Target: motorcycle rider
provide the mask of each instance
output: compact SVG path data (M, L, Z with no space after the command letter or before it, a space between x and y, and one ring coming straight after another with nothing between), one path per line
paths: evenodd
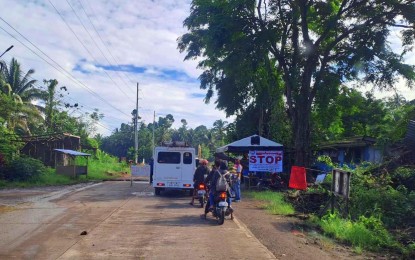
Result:
M198 167L195 171L193 178L194 185L192 186L194 187L193 192L192 201L191 199L190 205L192 205L194 204L194 200L197 194L197 189L200 183L204 183L205 175L206 173L206 176L209 172L209 169L207 165L208 165L208 161L204 159L202 159L200 160L200 164Z
M223 164L221 160L217 159L214 163L214 166L212 170L209 174L205 181L205 183L210 183L209 194L209 210L213 210L214 201L214 197L216 193L216 184L218 180L222 174L226 174L226 172L222 173L219 171L223 171L220 169ZM228 193L227 200L229 208L232 210L231 205L229 190L226 192Z

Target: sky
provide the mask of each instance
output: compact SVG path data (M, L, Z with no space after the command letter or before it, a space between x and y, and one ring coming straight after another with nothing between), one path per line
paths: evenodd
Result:
M207 105L203 100L207 91L199 89L198 77L202 71L197 68L197 61L184 61L185 54L177 50L177 38L187 32L183 25L184 20L189 14L191 0L136 0L130 1L112 0L0 0L0 49L0 54L11 45L15 46L1 58L7 62L14 56L21 64L23 71L35 69L34 79L38 80L36 86L44 86L43 79L57 79L60 86L66 86L68 90L64 95L64 101L73 104L78 103L81 108L76 111L70 110L73 116L77 116L84 112L92 113L95 108L105 115L98 127L98 132L107 136L122 123L131 122L131 113L135 106L137 81L139 85L139 114L145 124L152 123L154 110L157 118L172 114L175 120L173 127L178 128L182 119L186 119L188 126L194 128L202 124L210 128L215 120L221 119L231 122L233 118L226 118L224 112L215 109L215 98ZM403 96L409 100L415 99L415 92L406 88L404 82L398 82L397 86ZM390 41L392 48L397 47L396 41L400 34L396 33ZM415 55L412 53L406 57L409 63L415 64ZM390 92L375 92L379 98L394 94Z
M44 86L43 79L57 79L60 86L66 86L68 90L63 100L72 104L79 103L80 109L72 114L77 116L81 113L92 112L96 107L104 116L97 130L104 135L108 135L122 123L131 122L131 113L135 106L137 82L139 83L139 114L146 124L153 122L154 110L157 118L172 114L175 120L173 127L177 128L181 126L181 120L186 119L188 126L194 128L202 124L211 129L214 121L220 119L232 122L232 118L226 118L224 112L215 109L214 99L207 105L203 100L207 91L199 89L198 76L202 73L197 68L197 61L184 61L185 54L177 50L177 38L187 32L182 23L190 12L190 0L141 0L137 1L95 0L0 0L1 6L6 7L0 9L0 54L11 45L15 46L1 58L8 63L13 57L19 61L24 72L34 68L33 78L37 80L36 86Z

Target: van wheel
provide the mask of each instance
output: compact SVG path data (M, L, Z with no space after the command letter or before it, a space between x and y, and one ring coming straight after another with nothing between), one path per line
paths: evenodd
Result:
M159 188L155 188L155 195L159 196L161 192L161 189Z

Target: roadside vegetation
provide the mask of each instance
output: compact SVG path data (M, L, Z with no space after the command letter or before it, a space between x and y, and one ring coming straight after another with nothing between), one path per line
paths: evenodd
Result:
M55 169L44 166L41 161L31 158L23 156L11 161L11 163L4 166L1 172L0 179L0 188L33 187L45 186L66 185L79 183L112 179L123 176L129 173L129 167L127 163L123 162L118 162L118 158L109 155L98 150L88 161L88 176L82 175L77 178L73 178L66 176L56 174ZM80 158L75 162L86 166L86 159Z
M279 215L290 215L295 213L294 207L289 203L285 201L283 193L274 192L270 191L259 192L251 191L246 191L248 192L244 192L244 195L264 202L263 208L265 209L272 214Z

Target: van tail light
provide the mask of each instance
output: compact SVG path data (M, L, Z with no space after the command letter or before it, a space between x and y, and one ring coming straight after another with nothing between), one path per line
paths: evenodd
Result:
M221 192L219 195L220 199L226 199L227 197L227 196L226 192Z
M157 183L157 186L165 186L165 183Z
M183 184L184 187L191 187L191 184Z

